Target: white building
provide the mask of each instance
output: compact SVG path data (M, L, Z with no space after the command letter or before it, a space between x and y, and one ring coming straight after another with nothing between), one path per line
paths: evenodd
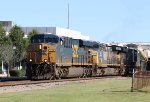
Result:
M0 23L1 23L3 27L14 27L12 26L17 25L12 21L0 21Z
M50 33L55 34L59 36L63 36L70 37L75 39L79 39L90 40L89 36L84 36L86 35L81 34L81 32L74 30L64 28L56 27L21 27L24 32L26 37L27 37L28 33L32 31L34 29L35 29L39 32L37 33Z
M59 36L63 36L70 37L75 39L79 39L90 40L89 36L84 35L80 32L75 30L68 29L59 27L21 27L25 34L25 37L27 37L29 33L30 32L34 29L38 31L38 33L43 34L44 33L48 33L55 34ZM13 26L5 26L3 27L6 32L6 34L9 34L9 32L12 27Z

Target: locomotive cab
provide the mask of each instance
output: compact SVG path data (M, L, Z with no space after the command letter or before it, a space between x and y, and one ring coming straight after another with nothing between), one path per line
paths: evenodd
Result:
M56 47L60 42L60 40L58 36L51 34L35 34L35 35L31 37L30 45L29 46L27 52L27 61L29 62L27 66L27 77L30 79L49 79L53 76L55 76L50 73L55 71L52 71L55 64L54 64L56 61ZM46 75L44 74L45 72L46 74ZM45 69L47 70L42 70Z
M46 62L50 63L55 62L56 58L56 46L59 42L59 37L56 36L51 34L37 34L32 37L31 38L31 43L28 48L28 57L27 57L30 62L36 64L40 64L44 62Z

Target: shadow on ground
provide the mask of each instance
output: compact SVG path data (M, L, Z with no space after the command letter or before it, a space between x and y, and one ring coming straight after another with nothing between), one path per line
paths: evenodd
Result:
M102 90L102 92L106 92L115 93L121 93L119 92L124 93L130 93L131 92L132 94L131 90L127 89L129 90L117 90L121 88L108 88L110 89L106 89ZM139 92L146 93L150 93L150 91L146 90L141 90L143 89L139 90L133 90L133 92Z

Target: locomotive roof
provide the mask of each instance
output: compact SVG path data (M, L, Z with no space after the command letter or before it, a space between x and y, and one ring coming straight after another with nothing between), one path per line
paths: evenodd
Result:
M30 38L52 38L50 37L60 38L56 35L52 34L36 34L34 35Z
M80 46L86 46L94 48L99 48L99 47L101 44L95 41L92 41L80 39L75 39L71 38L72 40L78 41ZM37 39L41 38L39 39L53 38L58 38L56 39L61 38L63 41L65 37L66 38L65 36L58 36L54 34L36 34L32 36L31 39ZM67 37L68 38L69 38L71 37Z

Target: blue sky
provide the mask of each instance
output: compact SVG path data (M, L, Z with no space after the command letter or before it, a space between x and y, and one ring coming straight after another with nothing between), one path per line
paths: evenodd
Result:
M86 35L90 36L91 40L94 40L102 42L113 42L111 41L118 42L150 42L150 0L0 0L0 5L1 3L0 10L1 14L0 16L0 20L11 20L17 23L18 25L23 26L54 26L67 28L67 8L68 2L70 5L70 28L74 30L80 31L85 35Z

